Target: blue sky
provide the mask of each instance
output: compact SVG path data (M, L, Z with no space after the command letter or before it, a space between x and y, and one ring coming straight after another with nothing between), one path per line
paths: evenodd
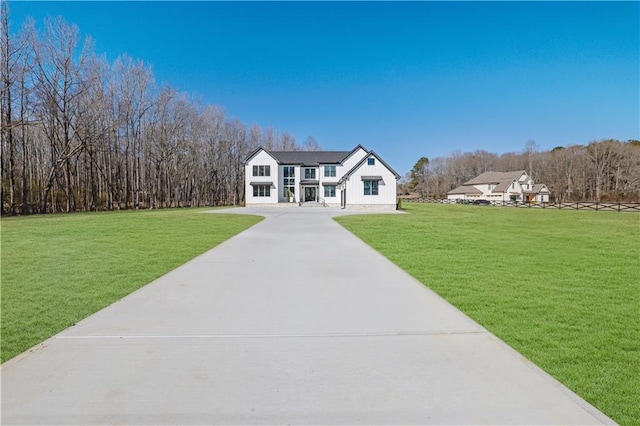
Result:
M229 118L292 133L300 144L310 134L326 149L347 150L359 143L378 152L402 175L422 156L433 157L480 149L498 153L521 151L531 138L544 150L560 145L583 144L604 138L640 139L640 2L173 2L12 2L9 7L14 28L31 15L41 28L43 17L60 15L95 40L95 52L106 54L110 61L124 53L152 64L157 81L198 96L203 103L221 105Z

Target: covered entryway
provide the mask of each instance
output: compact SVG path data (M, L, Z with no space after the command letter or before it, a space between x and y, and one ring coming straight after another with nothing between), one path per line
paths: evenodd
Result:
M319 190L319 181L311 179L305 179L300 182L301 192L301 202L318 202Z

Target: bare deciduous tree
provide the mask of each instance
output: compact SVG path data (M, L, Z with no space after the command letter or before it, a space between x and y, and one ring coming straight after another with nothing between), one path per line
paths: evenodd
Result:
M547 152L538 152L537 144L528 142L523 153L507 153L500 156L481 150L469 153L454 152L451 156L435 158L425 165L424 161L416 163L411 173L412 189L422 195L427 191L418 185L420 177L424 176L428 192L436 197L444 197L448 191L486 171L498 171L527 170L535 172L535 182L544 183L550 188L552 198L561 201L638 201L640 197L640 142L632 141L603 140L591 142L587 145L559 146ZM420 165L418 173L414 170Z
M264 132L256 123L249 128L238 120L227 118L222 108L210 105L202 106L172 87L156 87L151 66L123 55L110 64L105 57L94 56L90 39L81 40L78 28L59 18L47 20L43 32L30 20L15 36L10 30L7 3L3 1L0 34L1 141L2 149L2 214L66 211L238 204L244 199L244 158L261 144L268 149L301 150L292 134L267 127ZM308 144L307 149L317 149L316 145Z

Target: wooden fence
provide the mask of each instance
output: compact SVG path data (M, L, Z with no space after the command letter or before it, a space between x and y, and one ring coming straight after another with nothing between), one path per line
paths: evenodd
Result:
M542 209L561 209L582 210L605 211L630 212L640 212L640 203L621 203L599 202L565 202L561 203L551 202L543 202L545 203L533 202L501 201L491 201L487 206L498 207L533 208ZM474 200L454 200L426 198L410 198L400 197L403 203L429 203L452 204L474 204Z

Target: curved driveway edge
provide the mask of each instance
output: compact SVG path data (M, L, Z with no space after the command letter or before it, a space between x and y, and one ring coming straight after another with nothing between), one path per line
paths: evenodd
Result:
M247 208L216 211L220 213L236 212L266 216L265 220L34 348L2 365L2 424L607 424L613 422L332 220L333 215L358 213L329 208Z

